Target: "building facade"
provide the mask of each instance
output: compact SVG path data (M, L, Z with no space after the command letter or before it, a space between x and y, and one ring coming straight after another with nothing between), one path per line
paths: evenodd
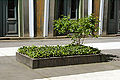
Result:
M118 0L0 0L0 37L27 37L31 38L38 37L52 37L56 35L54 32L53 27L53 20L61 17L61 15L65 15L66 16L70 15L71 19L75 19L83 17L88 16L92 13L99 17L100 22L98 26L99 26L100 30L99 31L99 35L100 35L119 34L120 32L120 11L119 7L120 1Z

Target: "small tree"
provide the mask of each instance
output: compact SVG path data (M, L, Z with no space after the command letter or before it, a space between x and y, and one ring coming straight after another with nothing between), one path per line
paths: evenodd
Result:
M79 45L83 44L84 38L87 37L92 36L93 37L97 37L99 36L95 33L97 33L99 29L99 28L95 25L99 23L99 21L97 17L93 15L90 15L90 16L83 18L75 20L71 20L69 16L67 16L69 17L65 16L62 18L57 19L59 20L54 20L54 28L57 32L58 31L59 34L62 34L60 33L65 34L66 33L70 38L71 36L71 41L72 39L74 44L75 42L78 46ZM72 33L72 35L69 34Z

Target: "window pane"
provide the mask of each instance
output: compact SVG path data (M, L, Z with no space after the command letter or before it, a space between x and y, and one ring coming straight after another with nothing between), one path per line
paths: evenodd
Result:
M114 0L110 0L110 19L114 19L114 11L115 9L114 10L115 6L114 8L115 4L115 1Z
M79 0L58 0L59 4L58 2L59 9L58 7L58 16L60 17L62 15L66 16L70 15L71 19L73 19L77 18L78 13L77 15L78 9Z
M60 15L64 15L64 0L59 0L59 10L58 11L59 15L58 13L59 17L63 17Z
M15 4L14 0L8 0L8 18L15 18Z
M76 18L76 11L77 7L76 9L77 3L76 5L76 0L71 0L71 18Z

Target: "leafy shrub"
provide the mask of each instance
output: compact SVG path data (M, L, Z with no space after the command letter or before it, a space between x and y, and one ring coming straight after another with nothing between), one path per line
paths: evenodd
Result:
M95 33L97 33L99 29L100 28L96 27L96 24L100 23L99 22L98 18L93 15L83 18L75 20L71 20L69 16L67 17L68 16L63 16L63 18L59 18L58 20L54 20L54 30L55 30L60 34L68 34L68 36L72 38L71 40L73 40L73 43L77 43L78 45L83 44L84 38L90 36L94 37L98 37L99 36ZM72 35L71 35L68 33L72 33Z
M101 51L97 49L92 47L80 45L83 43L82 39L84 39L84 38L89 36L96 37L98 36L94 33L96 32L100 29L95 26L99 21L96 16L95 18L92 14L91 16L75 20L71 20L69 16L67 17L68 16L63 16L63 18L59 18L58 20L54 20L54 28L59 34L63 33L61 34L68 34L69 37L72 37L73 43L77 43L79 45L74 44L70 44L65 46L58 46L60 45L54 46L43 46L39 47L35 46L24 46L18 49L18 52L22 54L30 56L32 58L41 58L58 57L69 56L78 55L82 55L99 54L100 52ZM72 33L72 35L69 34Z
M58 46L60 45L54 46L40 46L42 47L33 46L29 47L31 46L24 46L18 49L18 52L22 54L27 55L32 58L42 58L57 57L69 56L78 55L86 55L95 54L99 54L100 52L101 51L97 49L92 47L80 45L79 46L77 45L70 44L66 46Z
M69 28L70 28L72 24L70 18L70 16L63 16L63 18L59 18L58 20L54 20L54 26L55 26L54 28L57 32L58 30L58 34L68 34L69 32Z

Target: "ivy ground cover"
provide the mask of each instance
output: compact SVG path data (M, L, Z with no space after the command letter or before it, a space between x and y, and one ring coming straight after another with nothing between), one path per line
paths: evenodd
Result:
M20 53L28 56L32 58L43 58L58 57L70 56L81 55L91 55L100 54L100 50L99 50L96 48L95 48L88 46L80 45L68 44L70 45L62 46L58 46L60 45L54 46L39 46L41 47L35 46L24 46L19 48L18 51Z

